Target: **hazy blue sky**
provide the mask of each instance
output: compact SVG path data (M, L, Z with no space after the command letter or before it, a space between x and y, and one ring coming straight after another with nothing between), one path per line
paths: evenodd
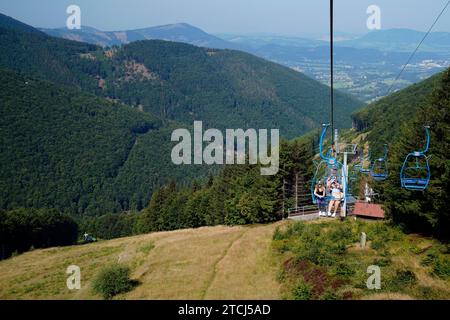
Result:
M171 23L186 22L199 27L210 33L238 33L242 34L259 33L272 33L289 35L324 34L328 31L328 0L68 0L0 0L0 12L4 13L31 25L41 27L64 27L67 16L65 12L68 5L73 4L80 5L82 12L82 24L105 30L118 30L138 28ZM335 27L337 31L352 33L366 33L367 7L372 4L380 5L382 12L382 28L409 28L419 30L427 29L448 0L335 0ZM450 7L436 27L436 31L450 31Z

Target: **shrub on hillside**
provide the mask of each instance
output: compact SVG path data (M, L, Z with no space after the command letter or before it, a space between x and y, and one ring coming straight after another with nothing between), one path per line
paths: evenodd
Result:
M311 300L313 295L312 294L312 290L311 286L303 281L299 281L299 282L294 288L292 294L293 292L293 298L296 300Z
M104 299L111 299L116 295L130 291L138 283L130 279L130 270L128 267L116 264L103 268L94 280L92 288L94 293L102 295Z
M412 270L406 269L397 269L394 274L387 282L391 290L394 290L403 291L408 287L417 283L417 278L415 274Z
M443 279L450 279L450 258L447 256L441 255L441 256L437 258L434 264L433 269L434 274Z

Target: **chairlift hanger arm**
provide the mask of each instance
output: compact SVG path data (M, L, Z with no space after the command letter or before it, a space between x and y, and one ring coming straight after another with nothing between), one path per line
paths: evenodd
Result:
M424 127L426 134L426 146L424 150L420 152L423 154L425 154L429 151L430 143L430 130L429 132L430 127L428 126L424 126Z
M385 151L383 159L384 160L386 161L388 157L389 149L389 147L386 143L384 146Z
M325 136L329 127L332 126L329 124L323 124L323 127L322 132L320 138L320 146L319 144L320 151L320 155L323 160L329 161L330 159L331 158L326 155L324 155L323 151L324 147L323 145Z

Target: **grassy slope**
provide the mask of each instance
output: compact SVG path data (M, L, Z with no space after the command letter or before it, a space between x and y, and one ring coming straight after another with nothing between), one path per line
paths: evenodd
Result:
M133 270L133 277L140 281L141 285L127 295L119 297L133 299L196 299L235 298L260 299L275 299L279 297L279 285L276 281L277 266L271 258L270 242L276 225L249 227L218 227L157 233L102 242L88 245L33 251L11 259L0 262L0 299L94 299L99 298L91 294L90 285L95 274L106 264L118 261L129 264ZM82 274L82 290L70 292L66 287L66 268L72 264L80 266Z
M0 299L100 299L91 293L90 287L93 277L104 265L118 261L130 265L133 271L132 276L141 283L130 293L116 297L120 299L277 299L289 297L285 292L290 286L278 281L280 267L287 256L277 253L272 244L272 235L277 226L284 227L288 222L280 223L262 226L238 227L227 227L223 226L155 233L140 236L111 240L88 245L34 251L0 262ZM412 235L389 248L394 251L391 268L406 267L414 271L418 279L415 289L423 287L432 288L433 298L450 298L450 287L448 282L431 275L429 268L421 266L420 262L425 253L422 249L437 244L434 240ZM82 290L70 292L66 287L66 268L73 264L80 266L82 273ZM412 294L386 291L378 292L365 291L359 297L365 299L409 299L418 297ZM375 250L369 249L365 251L360 250L355 246L349 248L349 257L356 258L365 267L371 264L376 254ZM339 223L331 222L325 226L332 228Z

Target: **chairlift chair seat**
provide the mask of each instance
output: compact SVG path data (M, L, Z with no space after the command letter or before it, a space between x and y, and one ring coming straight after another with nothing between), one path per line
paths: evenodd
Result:
M401 184L402 188L413 191L423 191L427 189L431 179L431 174L429 162L429 158L425 155L429 151L430 139L429 127L424 127L426 132L426 148L422 151L415 151L407 155L404 162L401 170L400 175ZM411 165L412 162L415 165Z

